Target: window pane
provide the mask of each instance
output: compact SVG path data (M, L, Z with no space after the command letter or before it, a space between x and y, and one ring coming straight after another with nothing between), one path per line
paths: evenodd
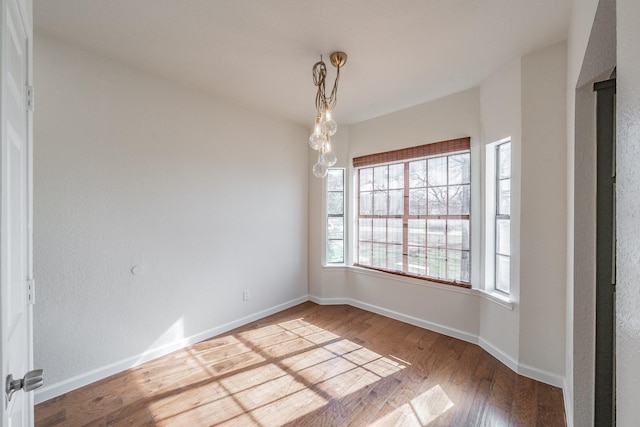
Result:
M425 250L422 248L409 246L408 251L408 272L424 276L426 271L425 256Z
M364 241L372 241L372 229L373 231L372 223L372 219L368 218L359 218L359 240Z
M374 189L379 190L388 189L388 166L379 166L374 168Z
M329 169L327 177L327 190L330 191L340 191L340 192L344 191L344 178L343 180L344 171L341 169Z
M455 250L448 250L447 265L447 279L460 282L462 277L462 252Z
M359 247L359 252L358 263L364 265L371 265L372 253L372 243L360 242Z
M506 219L496 219L496 253L504 255L510 255L510 220Z
M360 192L360 215L373 215L373 193L369 192Z
M388 191L374 191L374 215L388 215Z
M426 160L421 160L419 161L414 161L409 163L409 172L410 188L427 187L426 164Z
M360 169L359 174L359 181L360 191L373 191L373 168L366 168L364 169Z
M446 220L427 220L427 246L434 248L445 247L446 243L445 232Z
M327 239L344 239L344 217L328 217Z
M395 243L402 244L403 232L403 228L402 219L387 219L387 243Z
M468 215L470 208L470 185L454 185L448 187L449 203L449 215Z
M456 184L465 184L470 183L470 153L461 154L449 156L448 164L449 168L448 185Z
M442 249L427 249L427 275L432 277L439 278L445 278L446 274L446 251Z
M386 242L387 238L386 219L382 219L375 218L373 221L373 242Z
M427 211L429 215L447 215L447 187L445 186L443 187L429 187L428 192L428 200Z
M327 215L342 215L344 212L344 193L342 192L335 191L327 193Z
M496 289L505 293L509 293L510 289L510 257L506 256L498 255L496 257Z
M426 220L422 219L408 219L408 244L411 245L421 246L425 246L426 242Z
M409 215L426 215L427 211L427 189L411 189L409 193Z
M511 177L511 143L505 143L498 146L498 175L499 179Z
M372 266L380 268L386 268L386 244L374 243L373 246Z
M404 190L389 190L389 215L402 215L404 211Z
M402 245L388 245L387 252L387 268L391 270L398 271L402 271L403 267L402 258Z
M344 263L344 255L343 240L328 240L328 244L327 263Z
M498 210L498 214L505 215L510 215L510 186L511 182L510 178L505 180L499 180L498 199L498 204L497 208Z
M447 220L447 248L469 250L469 220Z
M389 165L389 189L404 189L404 163L397 164Z
M470 282L470 252L468 251L463 251L462 253L461 266L461 281L468 283Z
M428 159L428 186L438 186L447 184L447 156L437 157Z
M449 251L449 271L451 272L455 269L459 268L459 277L459 278L454 279L462 282L469 283L470 279L470 272L469 251ZM452 252L454 258L452 266L451 261Z
M447 256L447 279L454 281L469 283L469 252L467 251L449 250Z

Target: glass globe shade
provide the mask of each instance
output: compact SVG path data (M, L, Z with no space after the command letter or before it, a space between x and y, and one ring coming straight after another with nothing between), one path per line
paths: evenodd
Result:
M314 132L309 138L309 145L315 150L319 150L323 145L325 141L325 140L324 136L320 133L316 133Z
M322 127L324 132L331 136L335 134L337 130L337 124L332 118L328 117L327 117L325 121L322 123Z
M318 178L323 178L327 175L328 171L326 166L319 163L316 163L313 167L313 174Z
M320 163L328 167L330 167L336 164L337 160L337 158L336 154L332 151L328 151L323 154L322 154L321 158Z

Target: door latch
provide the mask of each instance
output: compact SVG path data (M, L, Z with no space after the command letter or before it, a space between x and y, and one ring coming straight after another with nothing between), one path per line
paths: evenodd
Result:
M26 373L23 378L14 380L11 374L7 376L5 392L7 396L7 400L10 401L15 392L21 390L28 392L40 387L43 385L43 369L36 369Z

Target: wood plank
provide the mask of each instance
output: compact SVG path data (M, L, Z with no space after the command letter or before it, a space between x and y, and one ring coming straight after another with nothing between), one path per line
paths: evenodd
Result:
M534 380L525 377L517 376L515 382L513 404L510 416L510 425L519 426L536 426L538 413L538 397L536 383Z
M562 390L518 375L476 345L468 343L349 306L321 306L307 302L58 397L37 405L35 409L36 427L134 425L177 426L192 425L330 426L452 426L565 425Z

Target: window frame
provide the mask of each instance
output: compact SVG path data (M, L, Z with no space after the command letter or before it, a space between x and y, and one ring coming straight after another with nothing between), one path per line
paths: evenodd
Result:
M354 266L432 282L468 288L472 288L471 283L472 270L471 263L472 247L471 242L472 172L470 137L466 137L388 152L354 158L354 197L355 241ZM423 214L412 214L409 205L409 193L412 188L409 177L410 163L439 157L446 158L446 177L444 186L448 194L451 186L468 186L468 212L464 214L449 214L450 202L447 198L446 214L431 214L427 211ZM390 214L387 208L387 215L377 215L373 209L370 214L361 215L361 187L360 182L362 169L402 164L404 173L403 189L403 215ZM372 232L375 218L382 219L402 219L402 225L402 271L389 269L360 263L360 251L361 241L360 219L372 219ZM468 281L454 280L446 278L426 276L427 252L434 247L429 247L427 229L428 220L445 220L445 244L436 248L445 252L445 262L444 267L445 276L449 276L449 250L460 251L460 260L467 263L467 275ZM468 153L468 181L457 183L449 183L449 157ZM448 242L448 220L466 220L468 225L467 239L459 249ZM416 246L409 243L408 219L421 219L425 221L424 244ZM421 248L424 252L425 275L409 272L409 247ZM386 246L395 244L389 239L388 234L382 244ZM372 245L371 253L373 257L375 240L372 234L371 241L367 242ZM436 188L425 183L424 189L428 197L429 188ZM390 190L387 176L387 193ZM376 190L372 188L372 199ZM371 208L374 209L374 201Z
M511 203L512 179L513 175L512 170L512 150L511 137L495 142L494 151L494 159L495 164L494 173L494 183L495 187L494 196L494 212L493 237L494 241L493 260L493 280L492 287L494 291L507 296L511 295L511 280L510 276L511 268ZM509 227L509 236L508 240L509 250L509 254L504 254L499 252L499 221L508 221ZM508 258L509 269L508 290L498 288L499 273L498 275L498 263L500 258ZM501 200L500 191L500 183L503 181L509 181L509 214L501 213L500 204ZM500 176L501 146L509 145L509 175L505 178Z
M346 232L347 225L346 216L346 172L345 168L337 167L328 168L327 178L325 181L325 196L326 200L325 207L325 219L324 223L325 243L325 249L324 253L325 259L325 265L330 266L345 266L347 257ZM329 193L342 193L342 214L329 213L330 199ZM342 239L330 238L329 229L330 218L342 218ZM330 261L330 241L339 241L342 241L342 261ZM333 171L340 171L342 175L342 190L329 190L329 174Z

